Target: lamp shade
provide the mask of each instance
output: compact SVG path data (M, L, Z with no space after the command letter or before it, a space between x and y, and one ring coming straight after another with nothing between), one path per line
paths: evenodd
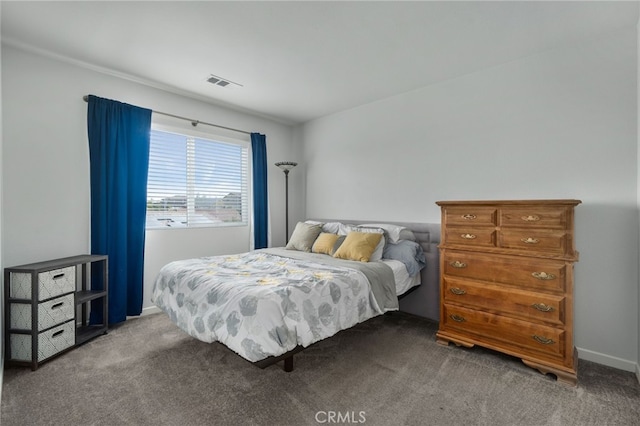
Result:
M284 162L278 162L274 164L284 171L288 171L297 166L297 162L283 161Z

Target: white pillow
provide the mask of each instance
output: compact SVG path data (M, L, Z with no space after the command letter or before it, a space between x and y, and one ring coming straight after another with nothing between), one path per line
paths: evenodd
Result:
M327 233L338 234L339 229L342 224L339 222L330 222L323 224L322 230Z
M386 231L386 235L388 236L390 242L396 244L400 239L400 234L402 230L407 228L403 226L394 225L390 224L363 224L357 226L362 227L371 227L380 228Z
M304 222L310 224L321 224L322 226L322 232L342 235L343 234L339 234L339 230L341 225L343 225L339 222L329 222L325 223L312 220L308 220Z
M357 226L355 225L339 223L338 234L339 235L345 235L345 236L350 232L354 230L357 230Z

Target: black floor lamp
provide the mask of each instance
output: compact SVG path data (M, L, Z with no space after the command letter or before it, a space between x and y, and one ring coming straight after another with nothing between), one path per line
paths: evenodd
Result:
M288 243L289 234L288 233L288 220L289 222L288 213L288 179L289 171L298 164L295 162L283 161L285 162L278 162L274 164L282 169L285 175L285 233L286 231L285 238L285 242Z

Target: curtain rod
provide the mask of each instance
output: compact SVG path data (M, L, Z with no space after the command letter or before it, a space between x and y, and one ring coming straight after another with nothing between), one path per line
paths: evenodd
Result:
M185 120L191 122L192 126L196 127L198 124L202 124L223 129L241 133L251 135L251 132L246 131L228 127L211 123L201 121L192 119L185 117L163 112L152 110L153 113L159 114L179 119ZM88 94L82 97L85 102L88 102Z

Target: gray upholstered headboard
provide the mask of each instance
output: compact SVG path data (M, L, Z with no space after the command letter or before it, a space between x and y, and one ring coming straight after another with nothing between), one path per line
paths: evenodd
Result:
M439 252L438 245L440 242L441 224L432 223L394 222L389 221L329 219L313 219L323 222L339 222L347 224L380 223L386 223L404 226L413 232L424 251L427 261L427 265L421 272L421 278L422 284L414 288L399 298L400 306L400 311L406 312L431 319L435 321L439 321Z

